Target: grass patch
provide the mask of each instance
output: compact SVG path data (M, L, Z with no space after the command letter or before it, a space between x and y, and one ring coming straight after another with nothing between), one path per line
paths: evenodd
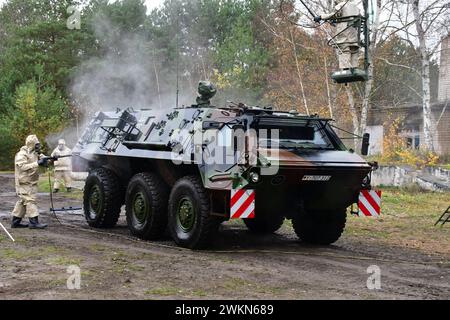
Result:
M281 293L284 289L282 288L269 286L260 284L259 282L255 282L240 278L230 278L223 282L220 286L230 292L236 292L248 290L252 292L255 292L263 294L268 294L273 296Z
M48 172L45 172L45 174L41 174L41 175L38 182L38 192L45 193L49 193L50 191L50 185L48 179ZM52 176L52 182L53 180L53 174Z
M201 289L196 289L192 291L192 296L199 297L206 297L208 295L207 292Z
M130 264L128 267L129 270L131 271L140 272L145 271L146 268L145 267L140 265Z
M0 248L0 258L19 260L21 260L47 258L50 256L57 254L61 254L65 252L64 249L53 246L42 246L44 247L34 248Z
M346 230L347 235L370 238L385 241L393 244L421 249L427 252L450 254L450 246L446 245L450 242L450 230L449 225L442 227L435 227L434 223L450 204L450 193L439 193L423 191L416 188L382 188L383 193L382 198L382 214L380 218L362 218L353 216L349 217Z
M89 246L89 249L96 252L105 252L109 249L111 249L107 246L98 244L93 244Z
M66 249L64 248L53 246L45 246L39 248L39 254L37 255L44 257L55 254L64 254L66 251Z
M147 295L157 296L164 297L178 296L179 295L195 297L204 297L208 296L208 294L204 289L184 290L179 288L173 287L158 287L160 288L155 288L146 290L145 293Z
M40 176L38 183L38 192L43 193L50 193L50 186L51 188L48 178L48 172L46 172ZM82 200L83 198L83 192L82 190L74 189L73 188L71 192L67 193L65 187L62 187L60 193L57 194L70 199ZM54 182L54 176L52 172L51 174L51 179L52 185Z
M145 292L146 295L169 296L171 296L176 295L182 293L182 290L178 288L172 287L158 287L160 288L155 288L147 290Z
M120 252L118 253L114 253L114 255L111 259L112 265L111 270L115 273L122 274L126 272L141 272L145 270L145 266L137 264L141 260L142 255L128 255L124 253Z
M26 238L22 237L16 237L18 236L14 237L15 241L15 244L20 244L25 245L29 243L29 242ZM9 239L8 237L7 239Z
M47 282L45 284L46 289L51 290L49 289L62 288L66 288L67 280L68 279L60 278L58 279L54 279L50 280Z
M1 249L0 250L0 257L3 259L23 260L26 260L34 256L34 252L31 250L22 250L10 248L3 248Z
M66 198L70 199L79 200L83 200L83 191L76 189L72 189L72 191L68 193L67 192L61 193L57 193L59 194Z
M81 275L82 279L85 278L89 278L93 276L94 274L94 273L88 270L86 270L82 269L81 271Z
M3 242L8 242L12 244L13 243L10 238L6 235L2 234L1 233L3 233L3 230L0 230L1 234L0 232L0 243ZM28 243L27 239L26 239L22 237L13 236L15 241L14 244L26 244Z
M68 266L75 265L80 266L82 261L82 260L78 258L74 258L63 256L56 256L51 258L50 257L49 261L51 264L64 266Z
M251 283L243 279L239 278L231 278L223 282L223 285L226 289L231 290L237 290L244 287L248 287L252 285Z
M111 270L115 273L122 274L128 271L130 271L130 260L129 262L130 257L129 255L122 251L116 251L118 252L113 252L111 257L110 258L112 264L111 266Z
M282 287L269 287L263 286L265 287L259 287L257 288L257 292L264 294L267 294L271 296L277 296L283 293L286 289Z

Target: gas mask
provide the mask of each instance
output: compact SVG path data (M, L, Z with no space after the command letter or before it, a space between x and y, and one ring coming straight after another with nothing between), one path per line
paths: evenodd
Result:
M41 151L41 145L42 144L38 143L36 144L35 145L34 151L37 153L40 153Z
M65 148L65 144L66 144L64 139L59 139L58 142L58 149L59 151L63 151Z

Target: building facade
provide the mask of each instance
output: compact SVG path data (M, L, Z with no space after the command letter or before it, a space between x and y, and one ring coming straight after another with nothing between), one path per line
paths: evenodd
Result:
M383 144L384 138L388 131L390 126L396 121L400 122L399 134L404 140L406 146L415 149L420 149L423 145L424 140L423 129L423 118L422 105L409 105L400 107L374 107L369 114L367 132L371 134L371 147L369 151L371 155L383 153ZM440 155L445 155L450 154L450 99L445 102L436 103L432 105L433 137L433 143L436 153Z
M404 140L406 146L416 149L420 149L423 145L424 138L423 131L423 112L422 105L408 105L399 107L385 107L373 106L369 114L367 132L371 134L371 143L370 154L383 154L383 142L387 131L394 121L398 120L400 123L399 134ZM446 155L450 154L450 34L442 40L441 49L439 71L439 82L437 102L432 104L432 124L433 144L436 152L440 155Z
M439 78L438 99L439 102L444 102L450 100L450 35L442 40L441 47L440 61L439 72Z

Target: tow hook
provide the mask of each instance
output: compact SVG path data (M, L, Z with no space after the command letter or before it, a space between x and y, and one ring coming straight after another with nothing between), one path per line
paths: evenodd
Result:
M375 171L379 169L379 163L376 161L372 161L374 162L368 162L368 164L372 167L372 171Z

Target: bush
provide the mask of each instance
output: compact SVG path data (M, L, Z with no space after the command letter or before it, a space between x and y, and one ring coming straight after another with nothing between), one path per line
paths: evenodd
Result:
M401 120L398 118L390 124L383 141L383 146L384 152L380 159L380 163L405 164L418 168L422 168L426 166L433 166L439 164L439 156L433 152L425 150L418 150L407 147L405 139L399 135L399 127L401 127Z
M0 135L2 142L0 145L0 169L4 170L13 168L13 160L15 154L24 143L27 136L31 134L36 134L40 140L45 150L47 146L45 140L48 135L52 133L58 132L66 126L69 120L69 109L67 104L60 93L53 86L45 86L41 87L34 81L28 81L17 88L14 98L14 107L7 116L0 118Z
M15 111L12 117L12 127L14 135L21 141L25 141L26 137L31 134L35 134L42 140L47 137L50 133L59 131L64 128L69 119L69 109L61 94L53 87L44 87L40 89L35 81L30 81L17 88L15 99ZM46 141L40 141L43 143Z

